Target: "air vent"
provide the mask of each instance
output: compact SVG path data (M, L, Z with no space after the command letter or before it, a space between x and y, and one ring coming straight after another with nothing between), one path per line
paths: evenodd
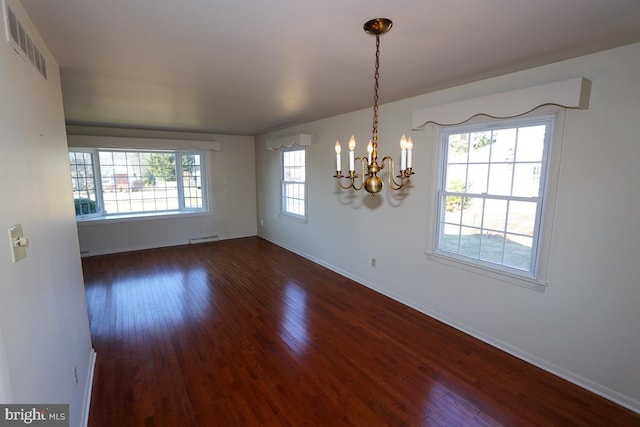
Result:
M9 5L6 0L3 0L3 7L7 41L19 55L32 64L43 77L47 80L47 73L46 60L36 45L32 40L28 31L23 24L17 17L13 10Z
M189 243L192 244L197 244L211 242L218 241L220 236L216 235L211 235L213 236L194 237L189 239Z

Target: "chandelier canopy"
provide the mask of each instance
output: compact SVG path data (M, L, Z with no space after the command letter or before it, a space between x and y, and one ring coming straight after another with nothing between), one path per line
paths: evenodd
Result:
M391 20L386 18L376 18L365 23L363 27L365 32L376 37L376 47L374 83L373 125L372 136L367 147L368 156L355 157L355 150L356 144L355 137L351 136L348 144L349 152L349 171L347 176L341 174L341 146L338 140L335 145L336 161L336 178L339 186L344 189L365 190L373 196L383 189L383 181L377 174L383 169L386 162L388 169L388 185L394 190L398 190L409 184L411 175L415 173L412 170L412 155L413 143L411 138L407 138L403 134L400 143L401 152L400 163L400 172L395 178L394 163L393 158L386 155L378 165L378 104L380 43L380 36L390 30L393 24ZM356 175L355 165L356 159L361 165L361 176ZM343 184L342 178L346 180L346 184Z

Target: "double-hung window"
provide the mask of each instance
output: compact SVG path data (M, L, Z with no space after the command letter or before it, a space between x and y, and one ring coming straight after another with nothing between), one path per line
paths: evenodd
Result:
M197 151L164 151L97 149L69 149L69 156L73 193L76 215L79 219L100 218L106 219L133 216L149 216L162 214L189 213L206 211L206 187L204 153Z
M478 125L443 128L441 132L441 160L438 187L438 208L435 245L436 253L475 265L528 278L536 278L539 258L543 211L550 145L553 132L553 116L539 116Z
M281 149L281 213L302 219L306 219L306 180L305 149L296 147L291 149Z

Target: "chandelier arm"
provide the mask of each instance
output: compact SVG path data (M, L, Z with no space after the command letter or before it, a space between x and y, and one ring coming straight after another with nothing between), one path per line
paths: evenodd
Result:
M383 159L382 164L384 165L385 162L387 162L389 166L388 174L387 179L388 184L391 189L396 190L400 189L402 187L395 180L394 176L395 174L395 168L393 160L393 158L389 156L385 156Z
M353 160L360 162L361 168L361 175L357 175L354 171L349 171L349 175L336 174L334 176L337 180L339 187L346 190L351 189L358 191L364 188L364 181L363 177L366 175L365 168L365 164L367 164L367 157L357 157ZM349 180L348 184L343 184L341 180L343 178ZM357 178L360 178L360 184L356 185Z
M337 182L340 188L347 190L351 188L355 188L353 186L354 179L352 179L346 176L342 176L337 179ZM350 179L350 183L346 185L343 185L340 180L342 178Z
M401 172L401 174L399 177L401 181L398 183L395 179L395 169L394 165L393 158L389 156L384 156L382 163L388 162L389 166L388 177L388 185L394 190L399 190L405 186L409 182L409 178L407 177Z
M358 161L359 161L361 166L360 184L359 186L355 186L355 179L352 183L352 188L357 191L361 190L364 186L364 177L366 173L365 170L366 158L364 157L358 157L354 159Z
M363 177L367 174L367 170L366 169L368 166L368 158L365 156L361 157L358 157L354 160L358 160L360 162L361 168L361 176Z

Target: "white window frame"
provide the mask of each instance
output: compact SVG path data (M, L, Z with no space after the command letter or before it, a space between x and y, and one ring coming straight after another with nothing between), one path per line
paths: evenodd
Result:
M68 152L83 152L92 154L97 210L96 214L76 215L76 222L90 222L147 219L178 215L200 215L209 212L208 197L208 173L207 166L209 162L207 152L200 150L174 150L101 148L69 147ZM182 180L177 179L178 201L178 209L119 213L106 213L105 208L99 152L133 152L174 154L176 159L176 177L183 176L182 161L178 161L183 155L200 155L200 180L202 207L196 208L185 208L185 194Z
M439 140L435 147L434 158L437 163L434 168L434 183L432 189L432 198L435 202L433 220L429 222L426 254L433 260L455 267L543 292L547 283L547 269L550 250L549 245L551 239L553 214L555 207L555 201L560 164L560 159L565 112L561 109L556 109L550 114L530 114L522 118L486 121L476 120L471 124L452 127L438 127L433 136ZM444 251L439 249L439 236L442 211L441 192L444 186L446 159L446 135L475 130L521 126L525 124L544 120L551 120L550 130L547 134L542 168L540 177L542 186L540 194L541 203L536 219L534 263L530 271L522 271Z
M307 197L308 193L307 188L307 168L306 163L307 153L305 147L295 146L291 147L284 147L280 149L280 178L281 182L280 189L280 215L283 216L292 218L306 223L308 219L308 214ZM293 152L298 150L304 154L304 182L294 181L287 181L285 175L285 166L284 161L285 153ZM287 200L286 185L289 184L302 184L304 189L303 206L304 214L302 215L287 210Z

